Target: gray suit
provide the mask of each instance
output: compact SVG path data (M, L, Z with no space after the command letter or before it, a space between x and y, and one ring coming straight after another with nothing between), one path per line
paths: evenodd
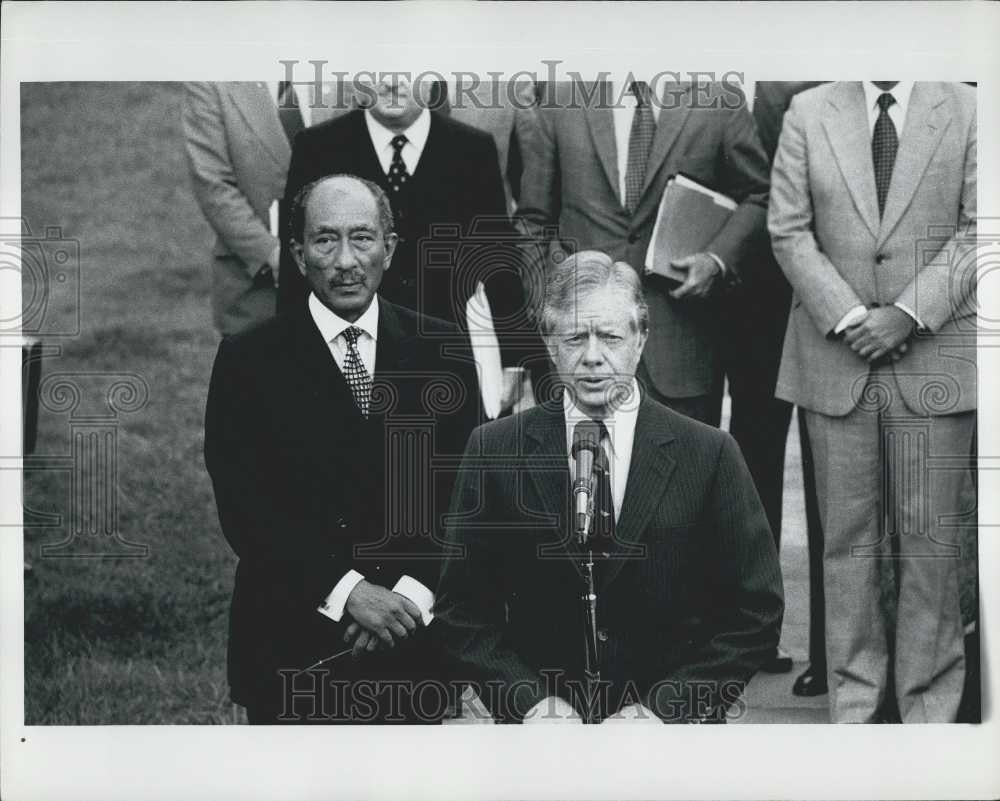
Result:
M796 95L785 117L773 171L769 225L775 255L794 290L777 389L778 396L805 408L816 468L820 513L826 538L824 568L827 597L827 647L832 718L838 721L876 720L892 669L903 721L948 721L956 717L964 670L958 588L956 530L964 523L970 476L967 468L976 402L975 262L971 255L976 209L976 131L975 90L959 84L916 83L912 90L883 215L878 212L866 100L861 83L835 83ZM905 304L926 328L910 339L909 350L897 364L870 367L832 332L853 306ZM879 558L891 554L899 557L898 621L892 648L879 607ZM887 655L895 650L895 665L890 669Z
M283 195L291 152L289 142L278 118L276 102L264 82L195 82L186 84L183 123L186 151L196 199L217 237L212 251L213 273L212 307L216 328L224 335L238 333L274 316L276 293L271 279L253 279L279 242L269 229L269 206Z
M631 216L621 205L610 84L576 85L576 103L572 83L549 85L550 97L543 97L538 109L525 112L536 121L522 141L524 168L520 212L532 236L543 237L545 225L557 225L562 246L570 250L597 249L642 271L659 203L668 177L680 172L735 199L740 205L709 247L737 275L751 238L763 235L768 191L767 162L742 95L724 94L718 85L710 85L711 97L689 83L663 85L663 101L638 207ZM650 331L642 362L660 397L685 398L710 395L720 384L721 366L717 343L718 318L711 304L673 300L656 280L645 280L645 295L650 314ZM605 94L588 103L582 93L594 98L595 89Z

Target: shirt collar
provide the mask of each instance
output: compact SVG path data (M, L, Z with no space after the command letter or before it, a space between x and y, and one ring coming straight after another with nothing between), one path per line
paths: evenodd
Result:
M373 299L368 308L355 323L346 321L322 303L312 291L309 296L308 303L310 314L326 343L331 343L347 329L353 325L368 334L376 342L379 318L379 304L377 294Z
M603 421L607 429L611 447L611 456L616 453L615 443L630 439L627 435L635 429L641 398L637 382L633 377L631 395L624 404L617 409ZM578 422L592 419L577 407L570 391L563 391L563 404L564 414L567 431L567 443L572 446L573 430Z
M422 152L428 137L431 123L430 111L424 107L414 122L403 132L409 143L413 145L418 153ZM364 114L369 134L376 151L380 152L390 146L391 141L397 134L375 119L369 110L365 110Z
M914 81L900 81L890 91L899 109L901 119L905 121L908 103L914 85ZM863 85L866 101L866 105L869 115L878 112L877 103L879 96L885 92L870 81L864 81Z

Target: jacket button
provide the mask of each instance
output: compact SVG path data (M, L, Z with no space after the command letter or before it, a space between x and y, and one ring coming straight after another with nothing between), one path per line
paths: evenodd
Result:
M607 642L609 638L609 635L607 630L603 628L599 628L597 632L597 637L600 642Z
M639 239L639 235L635 232L629 234L628 238L628 242L632 244L636 243Z
M376 565L375 568L376 572L380 571L381 569L381 565Z
M339 528L344 529L348 528L348 524L346 520L342 518L338 518L336 522Z
M878 254L875 259L876 263L880 265L886 261L887 257L883 254Z

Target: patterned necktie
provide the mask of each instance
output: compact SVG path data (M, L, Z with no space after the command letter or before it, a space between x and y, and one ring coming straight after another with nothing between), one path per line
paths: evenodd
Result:
M649 155L655 134L656 124L649 101L649 86L644 82L634 82L629 89L635 97L637 104L633 115L629 139L627 164L625 182L625 208L631 215L637 206L642 192Z
M874 127L872 143L872 153L879 212L881 217L883 212L890 185L894 164L898 149L898 135L894 124L887 110L896 102L891 93L882 93L878 98L879 114Z
M610 466L606 446L610 439L607 429L603 421L598 421L601 437L594 467L597 480L595 490L592 532L594 550L606 552L611 550L615 534L614 496L610 479Z
M368 418L372 384L372 378L361 359L357 344L362 331L359 327L351 326L343 331L343 335L348 347L343 363L343 372L354 396L356 403L364 418Z
M278 96L277 100L279 120L290 144L294 141L295 135L305 128L293 83L286 81L280 81L278 88Z
M394 151L387 178L390 187L393 194L397 194L405 184L410 176L405 163L401 155L402 149L408 141L407 136L400 134L393 137L390 143Z

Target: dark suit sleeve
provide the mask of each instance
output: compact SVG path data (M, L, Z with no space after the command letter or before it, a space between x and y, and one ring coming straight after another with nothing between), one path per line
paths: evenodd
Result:
M295 137L285 188L284 196L279 209L279 238L281 242L281 250L278 295L278 311L283 312L295 306L307 293L307 285L292 257L290 247L291 235L289 225L292 202L299 191L316 177L315 172L317 168L311 155L311 139L308 135L309 131L302 131Z
M766 234L766 213L769 187L768 162L758 137L754 122L740 92L740 106L734 110L723 112L724 126L722 150L718 156L722 162L722 180L721 191L735 200L739 204L727 223L707 248L722 259L727 269L744 280L752 280L751 276L741 276L741 269L746 258L759 247L759 243Z
M456 680L472 683L494 717L505 722L519 722L529 710L546 696L544 681L538 670L524 661L516 651L505 632L505 596L503 577L507 561L504 552L505 534L489 526L487 521L495 520L495 513L490 511L490 479L488 461L482 455L490 450L481 445L482 429L477 429L469 439L453 494L446 539L455 551L444 562L435 605L436 625L431 629L448 660L448 673ZM491 682L500 692L486 690Z
M522 260L523 282L527 300L531 308L540 309L544 291L544 276L553 239L561 212L561 193L558 143L553 123L555 115L547 113L536 107L515 110L515 122L523 165L519 201L515 216L515 228L524 239ZM541 100L549 103L547 93ZM545 92L554 91L549 85Z
M306 510L296 508L268 478L273 460L260 436L252 387L255 383L246 379L253 366L243 365L230 340L222 340L214 366L207 403L205 429L205 462L213 483L221 527L226 538L238 557L256 571L265 570L277 595L274 600L297 607L316 608L350 566L331 556L329 545Z
M716 612L702 623L703 634L682 665L653 684L644 703L666 722L684 722L712 717L738 698L747 682L778 643L783 612L783 591L779 563L769 526L748 470L734 440L726 434L719 456L712 494L707 541L701 555L705 565L704 607Z
M515 233L506 211L506 200L496 147L491 137L483 136L473 158L468 159L466 170L470 173L468 191L468 209L476 214L466 221L466 234L481 242L494 253L484 253L478 249L469 251L477 263L477 272L485 267L486 272L481 275L491 310L500 347L502 364L506 367L518 366L525 351L524 344L531 331L531 321L526 318L521 266L514 238Z

